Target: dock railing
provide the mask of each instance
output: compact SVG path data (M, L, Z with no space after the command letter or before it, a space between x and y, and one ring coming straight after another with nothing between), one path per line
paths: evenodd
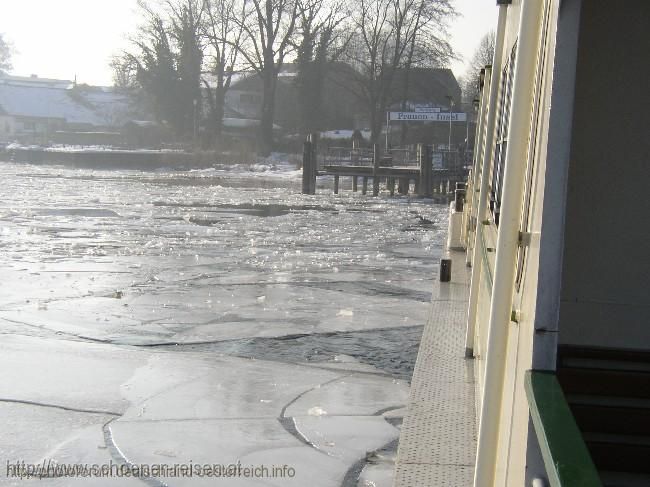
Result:
M373 162L374 152L372 148L328 147L326 151L319 158L319 169L325 166L344 166L373 167ZM392 148L382 154L380 165L388 167L419 167L419 163L417 149L411 148Z
M361 148L339 147L328 147L326 151L322 156L318 158L319 165L319 169L321 169L325 166L348 166L371 167L373 166L373 157L374 153L372 148Z
M420 163L417 148L405 147L407 148L393 148L385 153L385 157L390 157L392 167L419 167Z

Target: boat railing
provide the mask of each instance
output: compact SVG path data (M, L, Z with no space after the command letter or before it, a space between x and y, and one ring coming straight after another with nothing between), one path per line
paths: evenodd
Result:
M603 487L599 475L554 372L528 370L525 377L525 388L534 429L542 455L549 485L553 487L568 487L572 486L591 487Z

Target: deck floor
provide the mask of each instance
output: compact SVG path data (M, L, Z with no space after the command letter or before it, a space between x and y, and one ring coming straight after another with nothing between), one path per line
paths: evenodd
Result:
M400 436L395 473L395 487L459 487L472 485L476 448L476 418L473 362L464 358L465 329L469 290L470 270L465 264L465 253L451 251L452 265L452 281L448 283L434 282L431 311L423 333L413 376L409 401Z

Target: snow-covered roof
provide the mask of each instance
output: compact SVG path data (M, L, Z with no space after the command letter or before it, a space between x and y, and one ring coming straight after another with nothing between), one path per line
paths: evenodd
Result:
M130 115L131 109L130 102L127 96L116 91L111 88L101 87L94 87L90 89L82 91L80 94L84 101L91 105L95 114L99 116L102 121L101 125L110 126L122 126L131 119Z
M84 124L96 126L116 126L121 125L125 122L124 117L128 109L128 100L123 96L109 89L103 88L74 89L63 84L32 82L28 79L22 80L17 80L9 78L0 78L0 106L8 115L26 117L62 119L71 124Z
M333 139L352 139L354 134L354 130L344 129L334 130L324 131L320 133L320 138ZM371 132L367 130L360 131L363 138L369 139L371 135Z
M131 125L136 126L142 128L150 128L159 127L158 123L154 121L144 120L132 120L128 122L127 121L127 125Z
M5 74L0 74L0 83L7 82L15 85L38 86L64 89L73 86L74 82L70 80L63 80L47 78L42 78L36 75L28 76L17 76Z
M97 125L103 125L101 118L91 110L72 99L68 90L56 88L42 87L30 87L22 85L0 84L0 104L7 113L14 116L63 119L69 123L75 123Z
M236 129L244 129L255 128L260 126L260 120L255 119L233 118L223 118L223 126L227 128ZM273 129L278 130L281 128L278 124L273 124Z

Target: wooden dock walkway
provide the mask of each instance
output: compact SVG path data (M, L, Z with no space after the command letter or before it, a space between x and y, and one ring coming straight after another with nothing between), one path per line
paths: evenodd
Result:
M381 184L383 181L391 196L396 192L403 195L407 195L413 182L415 193L422 197L431 197L450 194L455 190L456 183L466 181L467 169L460 167L453 169L433 168L433 151L431 146L420 144L415 149L392 149L383 154L377 144L372 148L352 148L336 147L330 148L323 154L318 153L316 138L311 138L305 143L303 155L303 194L315 194L317 176L334 176L334 193L338 195L341 177L350 177L352 181L352 191L358 191L360 177L362 182L361 188L362 194L367 194L369 181L372 181L373 196L378 196Z

